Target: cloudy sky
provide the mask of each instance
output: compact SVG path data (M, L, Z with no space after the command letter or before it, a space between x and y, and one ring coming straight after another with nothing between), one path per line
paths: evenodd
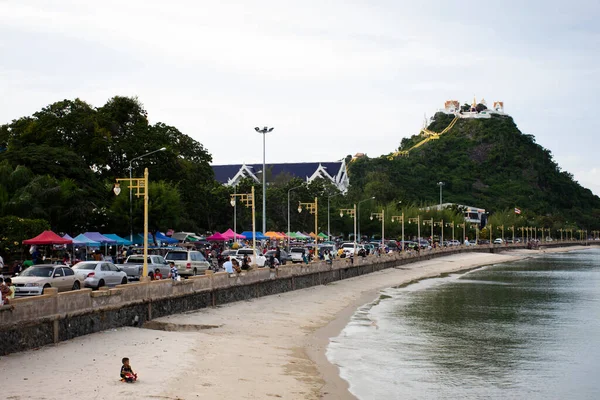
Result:
M222 0L213 2L186 0L155 1L151 0L0 0L0 124L31 113L57 100L78 97L98 107L113 95L138 96L148 111L151 122L166 122L203 143L212 154L215 164L262 161L262 139L252 128L266 125L276 127L267 139L267 162L306 161L332 161L362 151L373 157L395 150L402 138L419 132L425 112L429 117L447 98L470 102L473 97L502 101L523 132L535 135L538 142L552 151L559 164L585 186L600 194L600 168L597 164L600 74L600 3L596 0L550 0L457 2L453 1L331 0Z

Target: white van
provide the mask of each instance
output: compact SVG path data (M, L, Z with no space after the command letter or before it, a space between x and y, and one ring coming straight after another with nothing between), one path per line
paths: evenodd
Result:
M203 255L199 251L171 250L165 256L165 260L169 262L174 262L180 276L192 276L204 274L206 270L211 266Z

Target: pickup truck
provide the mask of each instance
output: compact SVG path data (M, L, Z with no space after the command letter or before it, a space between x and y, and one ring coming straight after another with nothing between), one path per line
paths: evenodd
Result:
M141 255L132 255L127 258L124 264L117 264L117 267L126 273L129 281L135 280L139 280L142 274L144 257ZM158 255L148 255L148 272L154 271L158 268L163 276L163 278L167 278L170 273L170 267L163 257Z
M264 267L266 262L266 257L257 250L253 253L253 248L242 248L237 251L235 257L241 265L244 256L249 256L251 260L251 264L260 267Z

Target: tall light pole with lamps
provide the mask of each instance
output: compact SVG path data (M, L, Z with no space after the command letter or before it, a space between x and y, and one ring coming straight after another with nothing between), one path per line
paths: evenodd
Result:
M310 214L314 214L315 218L315 249L313 255L313 260L317 261L319 256L318 247L318 200L315 196L314 203L306 202L307 203L299 202L298 211L300 214L303 209L302 207L304 206Z
M415 218L410 218L408 219L408 223L411 224L414 222L415 222L417 226L418 233L417 242L420 249L421 246L421 241L420 243L421 238L420 227L420 217L419 215Z
M263 164L262 181L263 189L262 210L262 229L263 235L266 231L266 134L271 132L275 129L273 127L269 128L265 126L262 129L258 127L254 128L256 132L263 134Z
M336 196L341 195L341 193L337 193L327 197L328 202L327 205L327 231L328 241L331 240L330 227L330 200L331 198Z
M356 213L357 207L355 203L353 207L354 208L346 209L340 209L340 217L343 217L345 213L346 214L352 217L353 217L354 221L354 237L353 235L354 243L354 252L356 252L357 242L357 226Z
M373 196L373 197L359 201L357 204L357 222L358 228L359 244L362 239L360 229L360 204L375 199L375 196Z
M165 151L167 147L163 147L159 149L149 152L137 157L131 159L129 163L129 180L131 183L132 179L132 167L133 161L138 160L145 157L158 152ZM132 187L129 188L130 211L129 215L130 217L130 241L133 241L133 225L132 208L133 196Z
M290 235L291 231L290 214L290 195L293 190L297 189L302 187L304 185L300 185L292 188L288 190L287 205L287 221L288 229L287 234L288 238L287 242L288 246L288 250L289 252L290 244Z
M400 251L404 251L405 250L404 239L404 213L403 213L399 216L393 216L391 217L391 221L392 223L398 221L400 221L402 224L402 246L402 250Z
M442 189L445 184L445 183L440 181L440 182L437 183L438 187L439 185L440 191L440 209L441 211L442 199Z
M241 202L245 203L246 207L252 207L252 221L253 243L253 251L255 255L256 249L256 238L255 215L255 193L254 186L251 187L251 193L235 193L231 195L230 203L232 207L236 207L236 198L239 197Z
M121 193L120 182L127 182L130 190L136 189L136 197L144 197L144 225L143 258L143 265L142 276L140 277L140 281L145 281L149 279L148 276L148 222L149 184L148 175L149 177L148 168L145 169L143 178L117 178L114 186L113 191L117 196Z
M371 213L370 218L372 221L375 217L376 218L382 223L382 240L381 238L382 244L382 249L386 250L385 249L385 209L382 209L381 213Z

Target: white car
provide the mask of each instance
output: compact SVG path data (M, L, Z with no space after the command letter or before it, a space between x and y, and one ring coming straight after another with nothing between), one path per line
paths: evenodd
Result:
M12 282L16 287L15 296L28 296L41 295L45 289L51 287L56 288L60 291L79 290L81 284L70 267L63 265L44 264L32 266L27 268L18 276L12 279Z
M303 256L304 254L308 254L308 251L303 247L292 247L290 250L290 254L292 263L302 263L303 261Z
M252 248L244 248L238 250L236 254L236 258L241 266L242 260L244 256L249 256L251 261L251 265L256 265L259 267L264 267L266 262L266 257L260 253L258 249L253 250Z
M341 247L344 252L347 256L351 254L357 254L359 250L364 249L364 245L360 244L356 244L356 249L354 243L350 242L346 243L343 243Z
M76 264L72 268L78 280L84 282L84 286L95 289L105 286L114 286L128 283L127 274L112 263L105 261L84 261Z
M495 240L494 238L493 244L503 244L504 242L502 238L496 238Z

